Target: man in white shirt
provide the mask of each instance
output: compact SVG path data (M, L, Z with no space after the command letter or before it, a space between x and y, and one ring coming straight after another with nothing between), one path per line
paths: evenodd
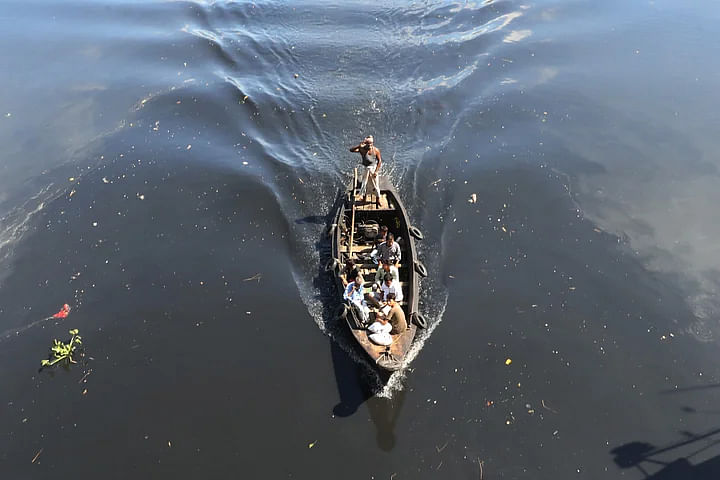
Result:
M402 288L399 281L393 278L392 274L388 273L385 277L380 289L372 295L367 295L365 299L374 305L377 309L381 307L381 302L386 302L388 293L394 293L396 301L400 302L403 298Z
M368 320L369 310L363 294L363 281L360 274L356 272L355 276L347 286L343 296L344 299L349 301L357 307L357 309L360 313L362 322L366 324Z
M388 261L386 259L377 270L375 277L375 283L377 286L377 288L380 288L384 282L385 277L388 273L391 274L394 280L399 280L399 273L397 267L396 267Z

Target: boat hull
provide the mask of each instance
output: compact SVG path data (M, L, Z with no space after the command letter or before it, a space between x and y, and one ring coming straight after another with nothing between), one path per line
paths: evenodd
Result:
M334 278L339 300L343 302L337 310L338 321L345 322L358 344L381 371L393 372L402 368L417 332L418 327L412 320L418 313L418 289L420 276L417 271L418 260L415 239L411 233L411 225L406 211L394 187L386 177L380 176L378 180L381 194L379 208L375 202L375 197L371 197L371 202L365 202L357 196L357 182L354 178L347 187L339 192L332 221L328 228L332 243L332 258L328 260L328 271ZM369 338L369 332L361 323L356 308L341 298L345 288L341 270L348 258L355 260L365 281L365 293L369 292L378 267L368 258L373 249L372 241L363 234L363 229L369 225L386 225L394 235L401 247L402 255L399 270L401 284L403 292L403 300L400 304L405 314L409 329L397 335L392 335L393 339L392 345L386 347L373 343Z

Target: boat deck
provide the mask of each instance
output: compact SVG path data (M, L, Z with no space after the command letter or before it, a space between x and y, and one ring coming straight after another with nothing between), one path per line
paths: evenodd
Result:
M358 195L356 190L355 195L355 207L356 211L394 211L397 207L389 201L386 194L381 192L379 206L376 204L376 195L367 195L368 201L364 200L362 195Z

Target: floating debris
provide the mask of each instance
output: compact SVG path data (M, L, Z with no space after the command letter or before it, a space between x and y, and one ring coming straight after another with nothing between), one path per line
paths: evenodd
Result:
M468 200L469 203L476 203L477 199L477 195L478 194L474 193L472 194L471 194L469 199Z
M79 331L75 329L69 331L71 338L68 343L64 343L56 339L53 341L53 345L51 348L51 356L55 358L51 359L44 359L40 362L42 367L51 367L62 361L66 361L66 363L77 363L73 356L76 352L78 346L82 345L82 338L78 335Z
M41 448L36 454L33 458L31 462L33 465L37 460L39 456L40 456L44 449L45 448Z
M308 448L311 449L316 445L317 441L318 440L314 441L308 444Z
M505 365L511 365L512 361L512 359L511 358L507 358L505 361Z
M69 315L71 308L68 304L64 304L61 309L61 310L56 313L56 314L52 315L52 318L65 318Z

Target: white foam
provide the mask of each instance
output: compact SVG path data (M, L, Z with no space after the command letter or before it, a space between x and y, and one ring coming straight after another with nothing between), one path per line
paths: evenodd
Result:
M0 219L0 264L5 276L9 273L9 269L6 263L12 255L15 247L22 238L29 228L32 218L45 207L47 201L52 195L50 192L52 184L45 187L38 192L21 205L11 210Z

